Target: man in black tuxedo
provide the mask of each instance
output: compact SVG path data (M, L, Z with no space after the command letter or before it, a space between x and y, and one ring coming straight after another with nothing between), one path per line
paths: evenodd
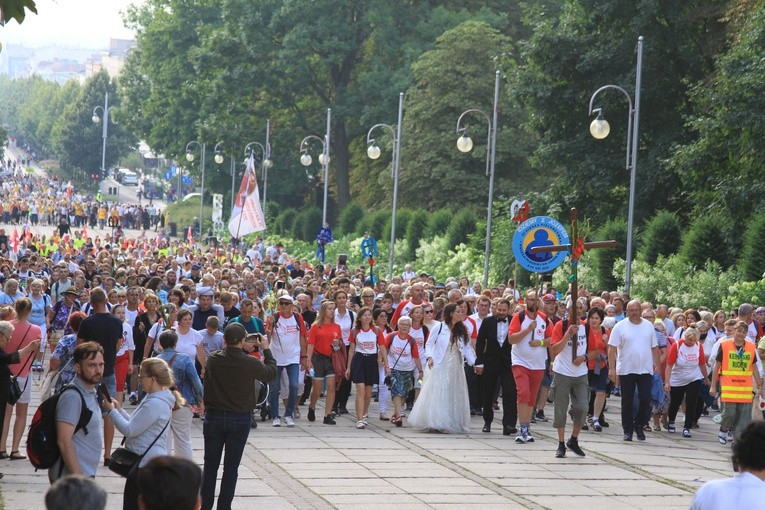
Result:
M496 305L495 315L487 317L482 321L477 338L476 347L477 360L475 366L475 370L478 375L483 375L483 393L482 397L484 425L483 432L490 432L494 414L492 403L497 382L501 382L503 409L503 435L511 435L517 433L516 425L517 419L516 386L511 367L511 346L508 340L510 301L502 298Z

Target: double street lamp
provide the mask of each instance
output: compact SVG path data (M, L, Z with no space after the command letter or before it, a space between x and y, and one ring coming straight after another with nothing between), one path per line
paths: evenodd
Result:
M323 138L315 135L306 136L301 142L300 147L300 161L302 165L307 167L311 165L312 161L312 157L308 152L309 150L308 141L313 139L319 141L322 145L322 154L319 155L319 161L322 166L322 172L324 181L323 198L322 226L327 226L327 210L328 188L328 167L330 159L330 139L331 117L331 109L327 108L327 114L326 132Z
M98 110L100 109L103 116L102 135L102 153L101 176L103 179L106 175L105 164L105 155L108 132L109 114L114 107L108 107L108 92L106 92L104 98L104 105L94 107L92 117L91 119L93 123L98 124L101 120L98 114Z
M458 118L456 131L460 136L457 141L457 147L460 152L465 153L470 152L473 147L473 141L467 134L467 128L461 127L461 122L464 116L468 114L475 113L485 116L488 125L487 138L487 150L486 175L489 176L489 190L485 247L485 254L483 280L483 286L488 287L488 277L491 243L492 209L494 186L498 108L500 82L500 72L498 69L495 74L495 85L493 109L493 118L490 119L486 113L479 109L470 109L463 112Z
M195 157L191 150L191 145L196 145L200 147L201 155L201 182L200 205L199 228L199 235L201 239L202 234L204 214L204 188L205 170L206 148L206 143L201 143L195 140L187 143L186 148L186 160L190 163L194 161Z
M604 90L613 89L622 92L629 102L626 154L626 168L630 173L630 183L628 213L628 225L626 254L625 291L629 294L631 283L631 274L632 252L634 209L636 180L636 171L639 117L642 70L642 64L643 36L639 36L638 42L634 109L631 95L621 87L614 85L605 85L596 90L591 97L589 104L589 115L597 114L596 118L590 123L590 134L597 139L605 139L610 132L609 124L604 117L602 108L593 108L593 104L597 95Z
M404 94L400 92L399 96L398 117L398 121L395 127L385 124L376 124L369 129L367 136L367 143L368 145L367 154L369 158L375 160L379 158L381 154L380 149L375 139L371 137L373 131L377 128L387 129L393 135L394 139L392 158L392 177L394 181L391 228L388 280L392 280L396 229L397 196L400 162L401 135L403 108L403 100Z

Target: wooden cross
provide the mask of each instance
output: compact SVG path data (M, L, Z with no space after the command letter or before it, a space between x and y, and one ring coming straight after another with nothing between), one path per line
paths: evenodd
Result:
M576 208L571 208L571 244L567 244L551 246L532 247L530 251L534 254L544 252L555 252L568 251L570 256L571 272L569 279L570 283L571 303L569 311L570 325L576 325L578 317L577 311L578 291L577 272L578 260L586 249L611 248L615 247L618 243L614 240L590 242L586 242L578 238L578 230L577 213ZM576 341L572 341L572 362L576 357Z

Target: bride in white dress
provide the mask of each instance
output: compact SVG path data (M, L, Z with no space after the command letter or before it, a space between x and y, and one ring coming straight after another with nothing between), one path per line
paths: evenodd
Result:
M468 433L470 420L469 399L463 363L463 354L470 365L475 363L475 355L470 344L459 303L447 305L444 310L444 322L432 324L426 344L427 368L421 391L408 418L408 423L416 429L437 431L445 433Z

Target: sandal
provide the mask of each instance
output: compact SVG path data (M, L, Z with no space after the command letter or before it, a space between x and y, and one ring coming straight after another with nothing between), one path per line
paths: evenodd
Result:
M652 429L650 425L645 425L643 430L647 432L653 431L652 430Z
M365 429L366 426L364 422L360 420L358 422L357 420L356 428L359 429Z
M402 427L403 423L402 418L403 417L394 415L390 420L396 427Z
M19 453L19 451L12 451L9 457L10 460L25 460L27 457Z
M8 459L8 455L6 451L0 451L0 459Z

